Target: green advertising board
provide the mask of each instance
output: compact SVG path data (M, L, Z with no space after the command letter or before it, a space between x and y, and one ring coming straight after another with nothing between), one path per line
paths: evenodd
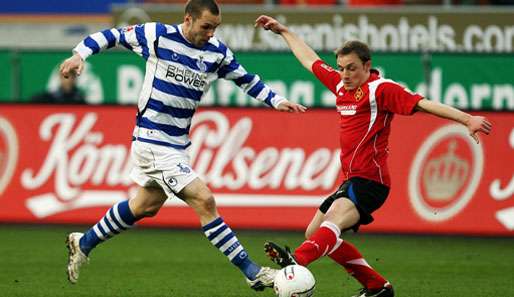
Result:
M93 104L102 104L133 103L137 98L137 93L141 86L144 73L144 61L138 56L129 52L117 51L110 51L92 57L86 61L85 69L77 82L86 95L86 102ZM58 65L72 54L68 51L48 52L39 51L37 52L20 52L19 65L21 74L20 89L20 99L25 102L28 102L32 96L46 89L51 90L57 88L59 80L58 71ZM130 95L126 94L130 91Z
M0 68L0 100L4 101L8 101L9 99L13 97L12 91L14 87L13 85L13 76L16 75L12 72L13 70L12 65L13 53L5 50L0 52L0 65L3 65Z
M435 100L468 110L514 110L514 89L511 71L514 67L514 59L509 55L449 54L434 54L429 56L411 53L397 54L378 53L373 56L373 63L386 77L402 83L410 89ZM86 67L78 81L79 86L86 92L88 102L94 104L105 103L134 104L137 100L144 78L144 60L135 54L125 51L110 51L88 58ZM304 69L289 52L273 52L269 53L251 52L236 53L237 60L249 71L256 73L279 93L291 100L312 107L333 107L335 103L334 96L309 72ZM47 88L51 89L57 87L58 81L57 67L62 60L69 56L68 52L22 52L18 53L20 83L19 90L13 90L9 85L17 85L2 79L2 83L8 88L2 88L3 98L8 99L19 93L21 101L28 102L33 95ZM261 103L248 97L231 81L218 80L202 100L202 105L234 106L257 106ZM335 57L330 53L320 55L328 64L335 65ZM0 61L9 61L10 52L0 52ZM3 76L10 77L7 70L2 69Z

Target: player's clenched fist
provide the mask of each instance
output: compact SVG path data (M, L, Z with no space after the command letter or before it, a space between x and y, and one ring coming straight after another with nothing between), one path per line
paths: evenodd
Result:
M75 53L74 55L64 61L63 62L60 66L60 71L61 75L67 78L71 76L75 77L80 75L84 66L84 62L83 60L78 53Z
M270 30L276 34L280 34L286 31L287 31L287 27L286 27L279 22L273 18L265 15L261 15L256 19L255 24L256 27L261 27L266 30Z

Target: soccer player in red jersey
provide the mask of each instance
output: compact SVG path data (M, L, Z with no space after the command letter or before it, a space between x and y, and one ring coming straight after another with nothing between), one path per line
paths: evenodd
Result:
M328 256L342 266L363 285L363 289L355 297L391 297L395 295L392 285L371 267L356 248L349 242L340 238L341 232L351 229L357 231L360 225L370 224L373 220L372 213L384 203L389 193L390 181L387 165L387 150L390 127L394 114L411 115L417 111L421 111L458 122L466 126L471 136L478 142L477 132L489 134L492 126L484 117L471 115L447 105L428 100L391 80L380 77L378 71L371 68L371 55L367 44L357 41L347 41L336 53L338 69L334 69L328 65L301 39L276 20L267 16L261 16L255 21L257 26L281 35L302 65L316 76L337 98L337 110L340 114L340 137L341 153L340 157L344 181L337 191L322 203L306 230L306 239L293 253L271 242L264 243L266 252L271 259L282 267L295 263L305 266L323 256Z

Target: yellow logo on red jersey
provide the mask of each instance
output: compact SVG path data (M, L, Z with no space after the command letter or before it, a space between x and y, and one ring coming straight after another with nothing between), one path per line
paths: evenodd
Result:
M356 100L357 101L358 101L363 97L364 93L361 88L360 86L356 91L354 95L354 96Z

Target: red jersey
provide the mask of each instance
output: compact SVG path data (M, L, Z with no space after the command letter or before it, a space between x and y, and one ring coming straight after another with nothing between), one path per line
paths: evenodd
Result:
M377 70L372 70L369 79L358 88L346 91L339 73L319 59L312 66L313 72L324 85L337 96L337 111L340 115L340 140L341 152L340 157L343 175L345 180L356 176L372 180L390 186L390 178L387 166L388 144L388 138L390 131L390 125L394 114L410 115L414 113L417 102L423 98L421 95L412 93L404 87L391 80L381 78Z

